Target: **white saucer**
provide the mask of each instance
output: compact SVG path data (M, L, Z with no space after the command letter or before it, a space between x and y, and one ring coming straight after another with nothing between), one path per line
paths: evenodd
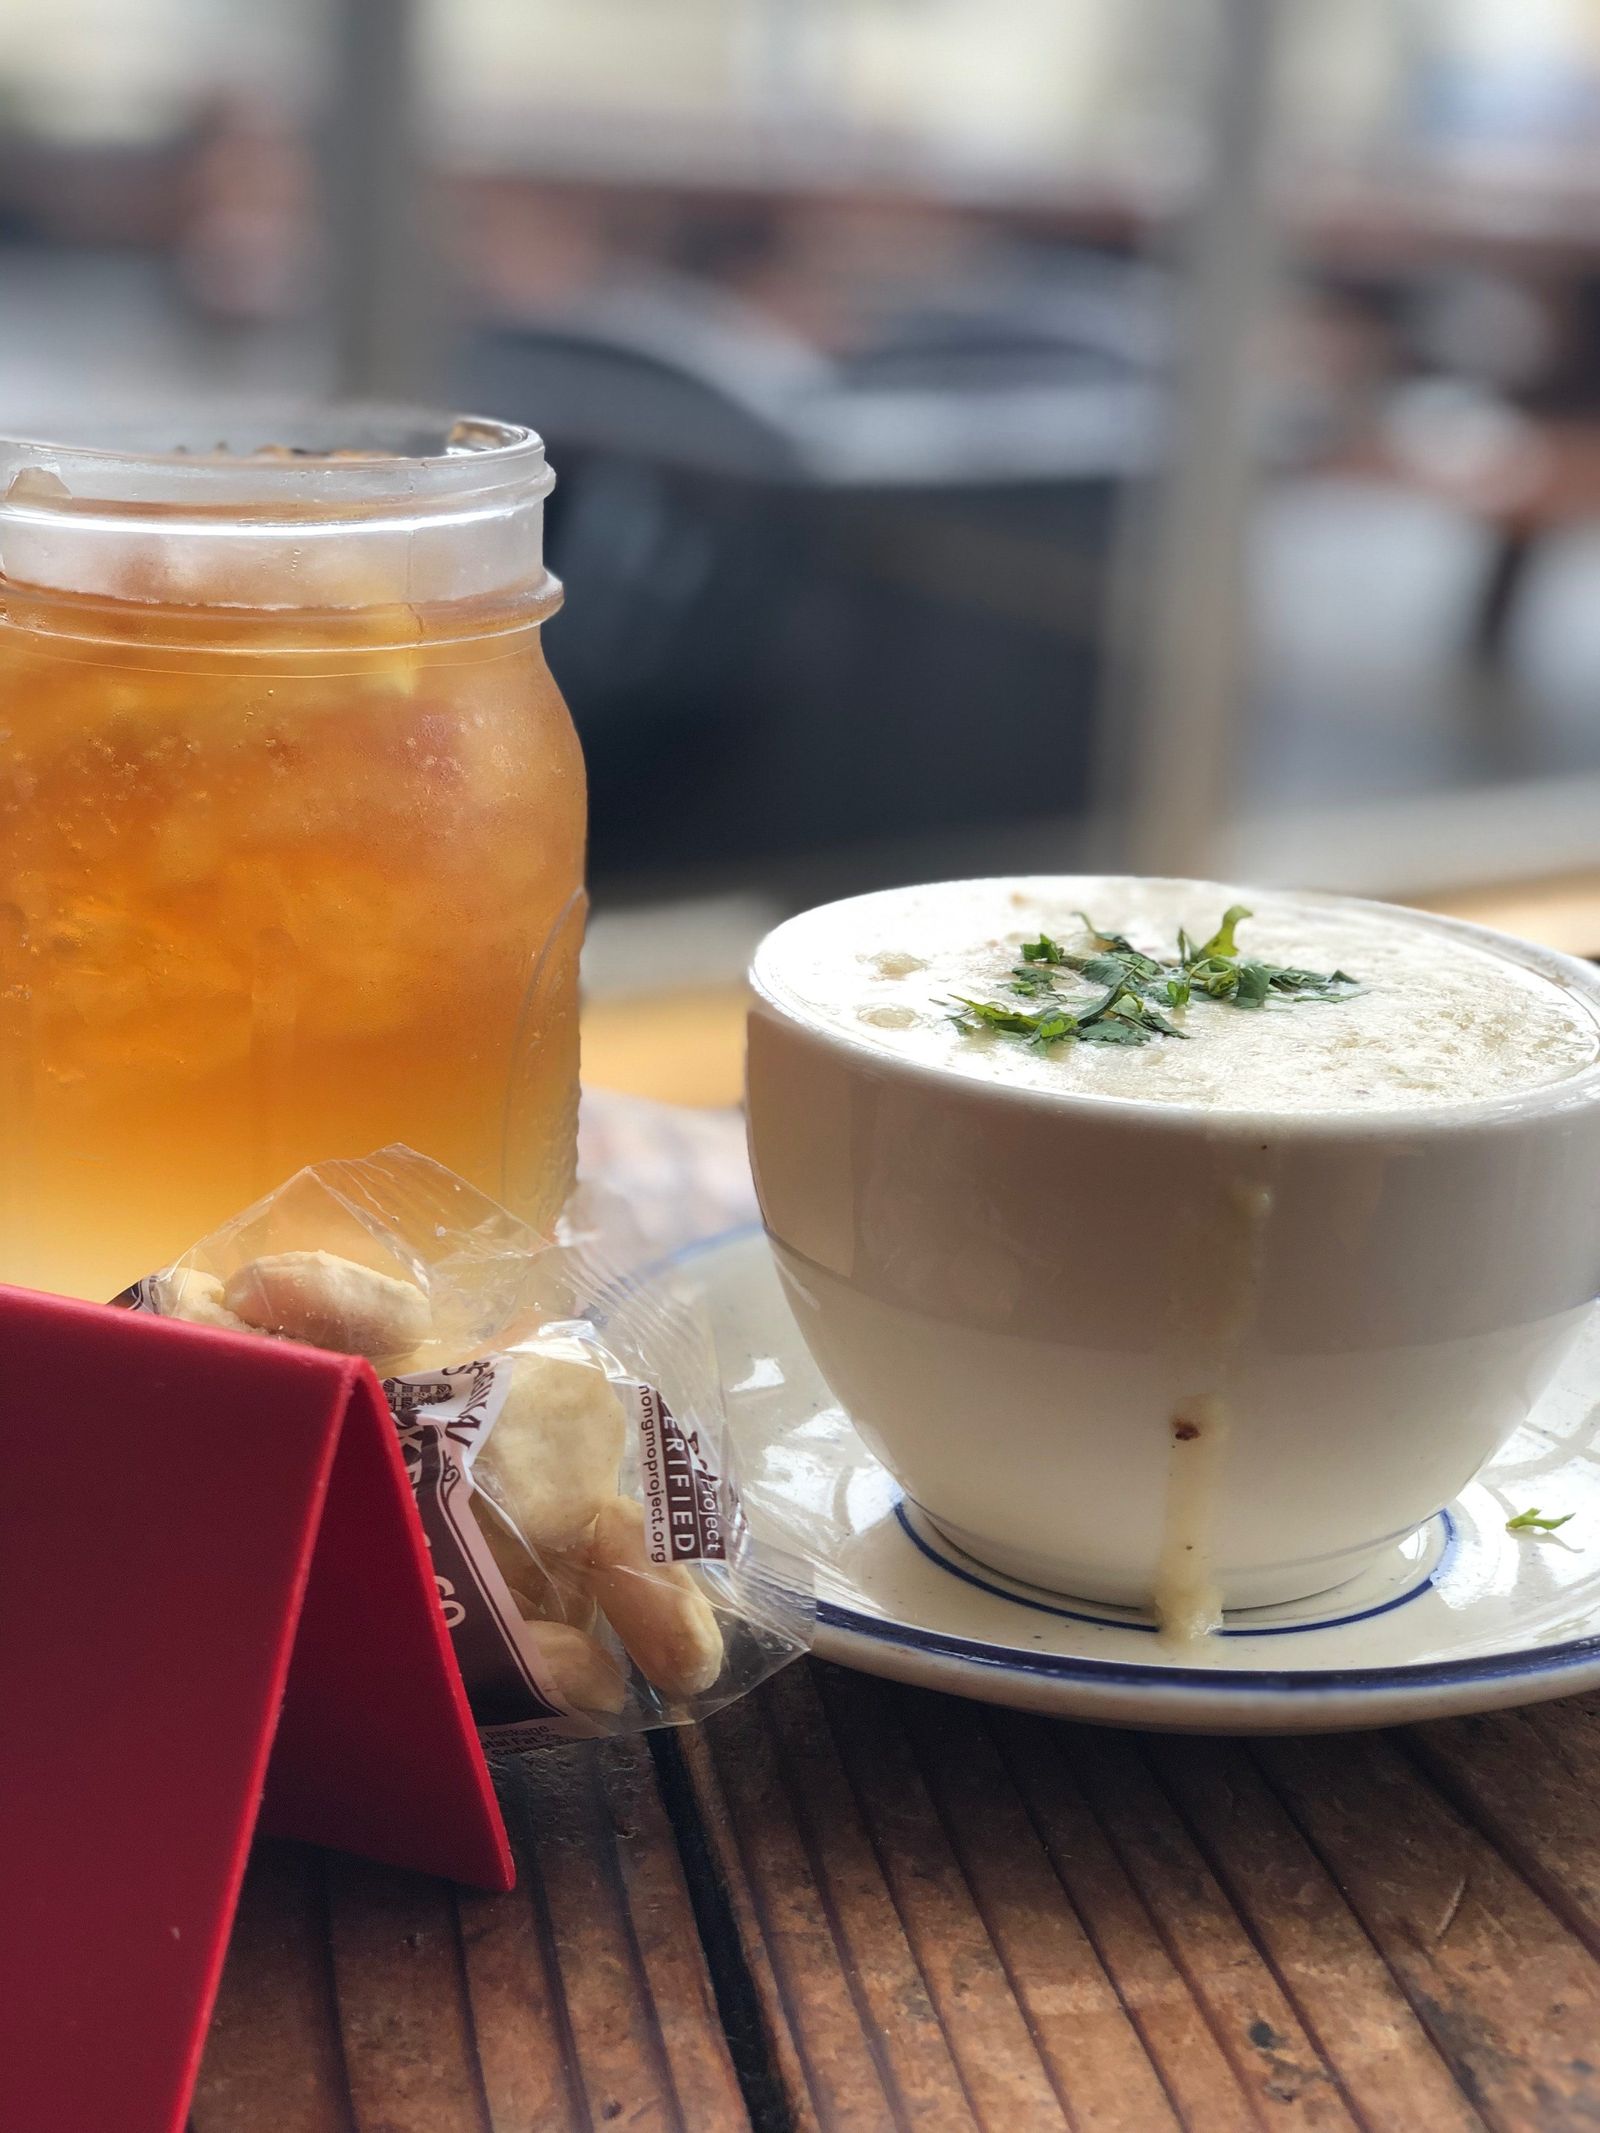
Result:
M991 1571L951 1546L864 1448L811 1362L783 1300L760 1229L745 1229L695 1247L673 1263L706 1301L726 1380L735 1453L752 1529L779 1549L806 1555L815 1567L819 1655L883 1676L1050 1714L1119 1725L1235 1733L1341 1729L1422 1720L1547 1699L1600 1685L1600 1413L1600 1312L1583 1334L1567 1368L1505 1452L1439 1517L1355 1581L1309 1601L1228 1616L1224 1628L1193 1653L1168 1649L1138 1614L1043 1592ZM1511 1534L1505 1521L1532 1506L1573 1518L1558 1534Z

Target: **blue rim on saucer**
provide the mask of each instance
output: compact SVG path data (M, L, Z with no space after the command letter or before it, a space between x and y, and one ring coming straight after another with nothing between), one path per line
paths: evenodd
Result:
M1600 1389L1600 1316L1512 1443L1455 1502L1355 1581L1309 1602L1233 1615L1199 1651L1150 1656L1155 1624L1133 1613L1025 1587L963 1554L899 1491L856 1438L810 1360L784 1302L759 1225L702 1241L668 1262L701 1292L722 1358L734 1450L753 1530L791 1555L807 1543L817 1581L819 1654L879 1674L1045 1712L1108 1723L1216 1731L1324 1730L1441 1717L1600 1687L1600 1458L1592 1447L1595 1390ZM796 1513L792 1477L801 1452L813 1485L830 1504L853 1492L869 1502L870 1514L848 1532ZM1506 1518L1533 1502L1575 1513L1560 1536L1509 1533Z

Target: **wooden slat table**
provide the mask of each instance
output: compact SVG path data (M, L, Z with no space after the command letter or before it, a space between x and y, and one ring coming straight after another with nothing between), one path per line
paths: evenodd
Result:
M1600 2125L1600 1697L1383 1734L1247 1743L1119 1734L1017 1715L805 1662L696 1732L563 1750L505 1772L502 1791L522 1870L517 1891L495 1898L283 1844L257 1848L192 2116L192 2133L731 2133L1056 2133L1313 2133L1545 2133ZM659 1237L722 1227L748 1203L736 1119L610 1103L590 1114L601 1162L637 1177L641 1212Z

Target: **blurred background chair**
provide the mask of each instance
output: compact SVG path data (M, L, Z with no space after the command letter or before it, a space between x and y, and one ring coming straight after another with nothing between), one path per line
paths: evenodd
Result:
M892 316L850 359L824 359L742 307L659 282L626 287L550 320L500 324L475 336L463 359L457 398L537 423L562 474L550 515L550 555L572 598L550 633L551 658L584 734L594 797L594 863L600 879L685 872L713 878L845 864L864 880L862 849L878 841L889 869L900 840L1088 809L1114 511L1121 490L1152 459L1159 402L1154 335L1141 338L1108 268L1094 267L1082 306Z

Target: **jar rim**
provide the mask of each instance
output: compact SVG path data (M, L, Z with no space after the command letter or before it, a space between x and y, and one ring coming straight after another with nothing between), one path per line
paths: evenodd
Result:
M25 425L9 424L0 436L0 514L14 503L39 504L39 494L12 495L12 483L27 473L54 476L76 502L292 509L315 503L368 511L399 502L412 508L512 490L542 497L554 483L540 435L523 424L406 404L334 400L285 402L211 399L191 406L172 403L87 415L85 411Z

